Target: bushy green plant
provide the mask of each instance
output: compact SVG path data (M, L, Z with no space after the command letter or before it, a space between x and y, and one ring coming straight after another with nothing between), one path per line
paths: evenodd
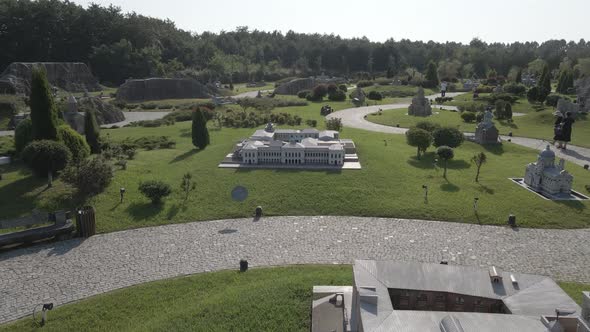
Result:
M336 90L328 95L328 99L332 101L342 101L346 100L346 93L343 91L339 89Z
M65 168L71 160L72 156L70 151L63 143L50 140L38 140L32 142L25 147L22 153L22 157L27 166L32 169L35 174L39 176L46 176L51 173L52 175Z
M95 112L92 110L88 110L85 115L84 124L84 129L86 141L90 147L91 152L96 154L100 152L100 128L96 120Z
M420 121L416 123L415 127L421 129L428 131L429 133L433 133L436 130L441 128L441 126L439 124L430 122L428 121Z
M341 131L343 126L342 127L342 122L340 118L331 118L326 121L326 129L330 130Z
M90 148L83 137L74 130L68 125L62 125L58 127L58 140L64 144L70 150L72 157L72 162L79 163L90 155Z
M309 95L311 94L311 90L302 90L297 93L298 98L304 99Z
M464 122L469 123L474 122L476 119L476 114L472 112L462 112L461 115L460 115Z
M545 101L545 104L548 106L556 107L558 103L559 99L564 99L569 101L569 98L566 98L568 97L557 94L551 94L549 95L548 95Z
M447 169L448 161L454 158L454 152L452 148L448 146L444 145L443 146L439 146L436 152L437 156L442 160L443 160L444 171L443 176L445 179L447 176Z
M15 141L15 149L17 154L20 154L23 150L33 139L32 134L32 123L30 119L23 120L16 126L14 139Z
M346 91L348 90L346 85L344 84L340 84L338 87L338 89L344 92L348 92Z
M507 93L509 93L517 95L524 95L526 92L526 88L524 85L516 83L508 83L503 86L503 90Z
M169 196L172 191L171 186L161 181L151 180L149 181L141 182L138 189L144 196L151 200L152 204L156 205L161 202L162 198Z
M464 137L463 133L456 128L450 127L444 127L436 129L433 133L434 145L435 147L446 146L453 148L460 146L464 142Z
M423 129L412 127L406 133L406 140L408 145L412 146L417 148L417 158L420 159L421 153L425 153L428 148L433 143L433 138L431 133Z
M79 165L67 167L62 176L63 180L73 186L82 197L87 197L96 195L104 191L111 181L113 177L113 173L111 165L104 159L100 157L83 160Z
M362 80L357 83L357 87L361 87L361 88L365 87L369 87L374 85L375 83L374 81Z
M306 125L308 125L310 127L316 127L317 125L317 120L313 119L314 120L309 119L307 120L306 121Z
M202 150L208 145L210 144L210 140L208 131L207 126L207 122L200 108L197 108L193 114L192 125L192 142L194 146Z
M380 92L376 91L370 91L367 97L368 99L373 100L382 100L383 98L382 94Z

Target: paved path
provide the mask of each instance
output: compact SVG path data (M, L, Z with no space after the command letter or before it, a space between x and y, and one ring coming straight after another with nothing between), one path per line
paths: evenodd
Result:
M503 227L429 221L350 217L316 217L303 216L264 218L257 222L247 219L226 220L158 226L98 235L83 241L79 239L52 243L0 253L0 323L30 314L36 304L50 301L59 305L116 289L155 280L190 274L226 269L237 269L239 260L245 257L252 266L264 266L312 263L350 263L355 259L389 259L437 263L444 259L454 264L488 267L493 264L503 270L548 275L559 280L590 283L590 229L580 230L512 229Z
M125 116L125 120L120 122L103 125L102 124L101 128L109 128L115 126L121 127L132 122L138 121L151 120L156 120L162 118L170 112L163 112L159 111L149 112L131 112L127 111L123 112Z
M408 128L400 128L373 123L365 119L367 115L378 112L380 109L384 110L404 108L409 107L410 103L398 103L396 104L379 105L345 109L330 114L325 118L341 118L344 126L360 129L378 132L396 134L404 134ZM562 150L554 149L557 156L582 166L586 164L590 164L590 149L577 146L568 145L568 150L564 151ZM551 144L548 141L534 138L516 137L500 136L506 142L509 138L513 143L538 150L544 149L547 144ZM456 109L456 107L450 106L433 106L433 112L441 107L444 109ZM463 93L447 93L447 96L454 97ZM427 98L432 99L439 95L432 95ZM469 135L473 133L465 133Z

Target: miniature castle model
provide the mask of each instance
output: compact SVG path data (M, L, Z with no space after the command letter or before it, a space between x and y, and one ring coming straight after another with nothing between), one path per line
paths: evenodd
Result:
M524 183L534 190L547 193L552 195L561 194L570 194L572 188L573 176L564 169L565 162L562 158L557 166L555 164L555 153L551 150L549 145L547 145L546 149L539 154L537 162L529 163L526 168Z
M408 112L409 115L418 116L428 116L432 115L432 111L430 103L428 99L424 97L424 91L422 87L419 87L417 96L412 99L412 103L409 107Z
M68 99L67 106L67 111L63 112L63 117L65 121L69 124L71 128L81 134L84 134L85 114L78 112L78 103L76 99L73 95L70 95Z
M299 165L303 168L307 165L327 165L341 168L346 162L359 162L356 153L356 148L353 141L349 139L339 139L339 132L330 130L322 131L312 128L300 130L288 129L275 129L271 122L264 129L256 130L252 136L237 143L232 154L232 160L245 165L276 164Z
M478 124L476 128L475 135L475 141L480 144L495 144L499 143L499 132L492 121L493 115L491 111L485 110L483 121Z

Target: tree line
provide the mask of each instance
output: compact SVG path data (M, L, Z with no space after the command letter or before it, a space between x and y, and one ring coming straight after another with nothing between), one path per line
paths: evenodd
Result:
M283 33L278 31L266 32L239 27L234 30L217 33L185 31L176 27L173 21L153 18L134 13L123 13L119 7L93 4L85 8L69 1L47 0L3 0L0 4L0 65L3 69L12 62L53 61L80 61L89 64L94 74L104 83L118 85L128 78L139 78L153 76L171 77L176 76L193 77L202 81L221 80L225 82L242 82L256 80L277 80L288 76L317 75L323 73L340 76L364 75L369 77L379 75L391 77L401 73L410 75L425 72L430 61L437 64L439 78L444 79L486 77L491 70L502 76L515 75L519 69L526 69L538 77L544 67L537 62L546 63L556 79L566 65L575 78L590 72L590 42L581 41L551 40L544 42L487 43L475 38L468 44L452 42L441 43L390 39L384 42L373 42L366 38L346 39L336 35L303 34L290 31Z

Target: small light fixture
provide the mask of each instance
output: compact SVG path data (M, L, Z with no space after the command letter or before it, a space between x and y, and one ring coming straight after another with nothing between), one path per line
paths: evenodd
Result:
M123 187L121 187L120 190L120 203L123 203L124 196L126 189Z
M47 303L43 304L39 304L42 306L41 319L40 325L43 326L46 324L47 320L47 311L52 310L53 308L53 303ZM35 323L36 321L36 311L39 306L38 304L34 309L33 314L33 319Z
M473 208L476 215L477 213L478 202L479 198L477 197L476 197L474 199Z
M422 185L422 187L424 191L424 200L426 204L428 201L428 186L426 185Z

